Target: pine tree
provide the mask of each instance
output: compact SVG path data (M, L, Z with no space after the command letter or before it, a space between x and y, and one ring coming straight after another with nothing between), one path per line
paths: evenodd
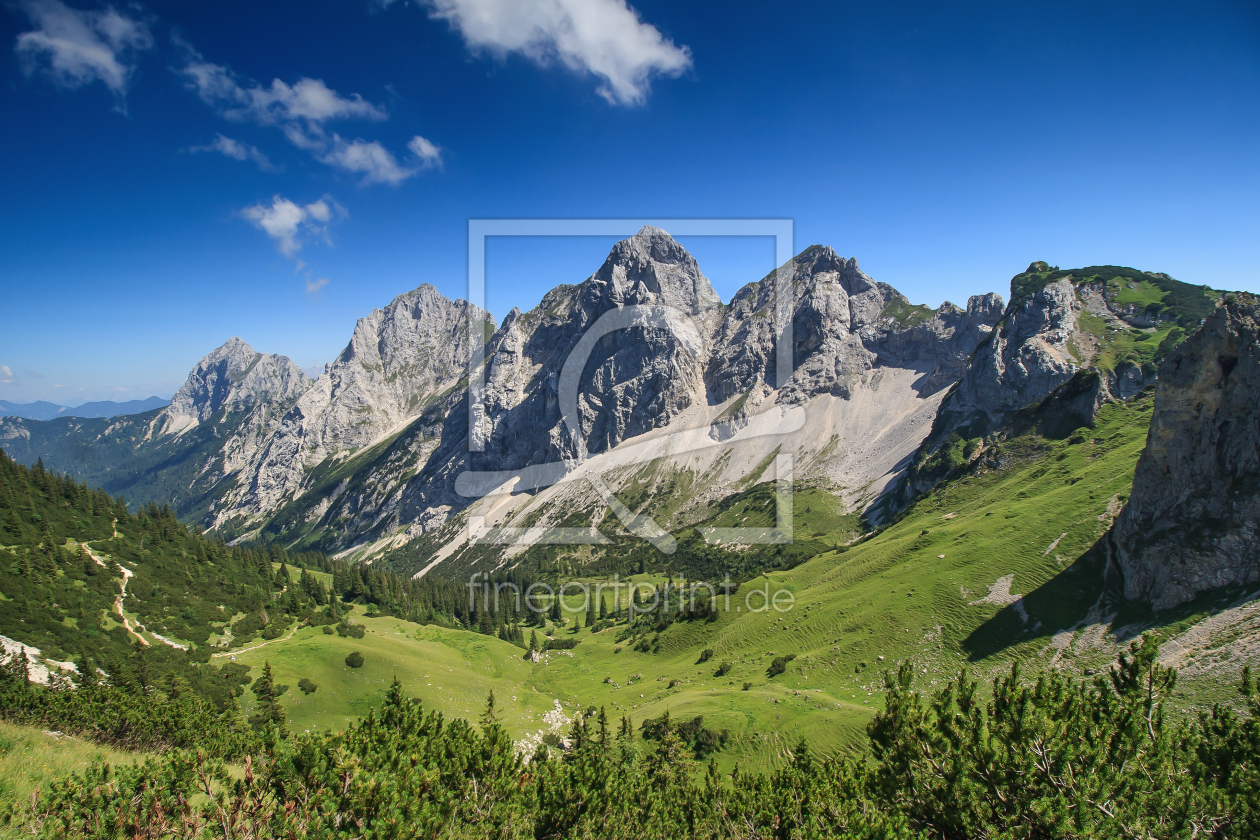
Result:
M496 698L492 688L487 697L486 706L481 716L481 725L484 731L498 724L498 718L496 710Z
M281 737L287 736L287 715L279 700L281 693L275 684L273 672L269 662L265 662L262 676L252 685L252 690L258 699L257 710L249 719L250 724L261 729L274 727Z
M135 682L142 694L147 696L152 692L153 681L148 659L145 655L144 648L137 644L134 655L135 665L133 674Z

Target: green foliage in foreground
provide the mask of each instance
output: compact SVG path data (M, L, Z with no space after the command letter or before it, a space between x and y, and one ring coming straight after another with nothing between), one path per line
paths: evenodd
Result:
M654 721L656 740L644 744L624 718L615 736L604 713L576 718L565 753L520 756L489 710L480 729L426 710L394 684L381 708L341 733L296 737L245 763L244 777L234 779L223 765L184 750L125 769L100 764L51 786L32 802L5 815L9 825L38 837L358 837L647 838L670 837L939 837L943 838L1254 837L1260 832L1260 703L1249 675L1243 678L1246 713L1219 706L1188 724L1174 724L1164 716L1164 701L1176 674L1158 666L1154 641L1132 645L1108 676L1082 682L1051 672L1029 684L1016 669L994 683L992 701L978 703L976 685L963 674L929 697L912 690L910 666L888 677L887 705L869 725L869 750L864 756L819 758L801 742L788 766L772 774L719 776L712 762L705 771L669 719Z
M226 709L220 709L192 690L188 682L174 673L151 679L142 668L138 682L112 685L99 679L94 671L85 669L75 689L66 678L55 677L48 687L29 682L25 658L16 654L0 662L0 718L14 724L33 726L86 738L106 746L130 750L196 749L218 758L235 759L260 748L267 733L253 730L245 724L233 700ZM278 710L282 727L284 711Z

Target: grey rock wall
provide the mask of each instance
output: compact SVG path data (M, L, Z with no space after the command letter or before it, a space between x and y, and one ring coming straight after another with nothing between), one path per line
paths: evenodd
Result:
M1153 418L1146 445L1136 469L1132 495L1110 532L1126 598L1148 601L1158 610L1192 600L1199 591L1260 580L1260 299L1241 294L1208 318L1202 329L1173 351L1160 367Z

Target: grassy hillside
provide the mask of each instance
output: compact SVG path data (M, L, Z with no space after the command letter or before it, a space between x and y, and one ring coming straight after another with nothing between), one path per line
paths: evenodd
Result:
M105 761L116 766L144 761L145 755L108 748L85 740L66 736L34 727L15 725L0 721L0 811L5 806L25 801L36 788L47 786L48 782L82 770L94 762ZM6 836L0 828L0 837Z
M321 627L300 628L291 638L275 641L234 657L236 662L251 667L251 677L260 674L263 662L271 661L278 682L290 686L282 699L293 731L339 729L380 703L394 676L398 677L409 696L425 697L448 715L474 718L483 710L488 692L495 691L506 726L523 734L532 721L551 708L550 700L520 687L530 679L533 666L523 660L521 648L498 639L471 632L417 624L392 617L367 618L360 609L353 618L367 630L362 640L324 633ZM364 656L364 665L351 669L344 660L354 650ZM316 692L304 694L297 685L305 677L317 685ZM243 708L252 712L254 697L247 693Z
M1026 434L990 452L977 470L930 495L881 532L849 548L829 546L825 552L790 570L770 571L742 584L713 620L677 620L662 631L622 640L623 623L595 632L547 624L554 637L579 642L571 651L548 651L540 664L527 664L516 646L463 631L423 628L391 618L361 620L368 632L363 640L341 639L311 629L237 658L256 669L269 659L285 684L307 675L321 686L312 697L291 688L284 698L295 728L339 726L379 697L395 673L409 693L452 715L475 715L493 687L510 734L519 739L547 729L542 717L558 700L568 714L590 706L606 706L613 717L629 713L638 725L667 711L677 720L703 716L703 726L730 730L730 742L717 756L722 767L780 765L801 735L824 754L856 745L883 692L882 672L902 660L913 660L921 685L933 686L966 666L987 676L1017 659L1081 670L1112 660L1117 644L1104 640L1100 614L1086 621L1103 592L1102 563L1095 545L1128 492L1149 422L1152 399L1146 396L1102 410L1096 428L1057 442ZM792 594L791 610L753 612L766 588ZM343 666L350 649L362 649L367 665L356 671ZM795 655L781 675L766 675L775 657ZM665 576L646 573L633 579L661 585ZM636 651L636 638L646 640L655 653ZM849 524L824 511L836 528Z

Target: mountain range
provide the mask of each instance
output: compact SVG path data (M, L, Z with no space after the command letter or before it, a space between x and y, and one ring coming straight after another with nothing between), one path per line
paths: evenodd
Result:
M795 488L826 494L854 519L853 538L879 529L924 495L990 459L1002 442L1030 430L1058 440L1091 426L1103 406L1130 400L1157 381L1161 365L1218 310L1225 293L1118 265L1065 270L1037 261L1012 279L1010 303L993 294L970 297L965 306L918 307L826 246L813 246L723 304L691 255L663 231L649 227L615 245L601 267L580 283L558 285L527 313L514 309L497 326L492 315L423 285L359 320L344 351L314 380L286 357L259 352L235 337L200 361L168 406L112 419L0 419L0 445L15 459L75 474L135 504L168 503L178 516L231 540L280 540L292 550L317 549L416 575L437 568L443 575L550 562L565 552L589 566L634 536L657 535L652 545L677 547L663 536L709 521L741 494L791 468ZM779 381L775 287L790 279L791 374ZM1159 604L1179 603L1231 576L1219 574L1197 582L1136 587L1133 593ZM484 382L470 434L469 361L478 342L484 362L474 373ZM1254 564L1255 542L1245 534L1234 565ZM582 544L560 549L551 543L559 533Z
M46 401L37 401L29 403L16 403L0 400L0 416L9 416L35 420L49 420L61 417L96 418L109 418L121 415L141 413L166 406L171 401L155 396L149 398L119 402L113 401L100 401L86 402L74 407L63 406Z

